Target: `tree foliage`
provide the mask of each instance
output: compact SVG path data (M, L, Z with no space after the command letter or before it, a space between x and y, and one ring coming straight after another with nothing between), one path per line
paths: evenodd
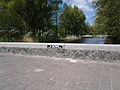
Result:
M94 1L94 6L96 9L97 13L97 17L95 22L97 29L98 29L102 32L104 32L108 34L108 36L109 34L111 38L116 41L120 41L120 0L99 0L95 2Z
M49 1L47 0L18 0L20 1L16 0L15 0L13 8L13 12L14 11L21 17L24 22L28 27L30 31L32 34L32 36L36 37L36 33L37 34L39 30L45 31L49 29L51 25L51 21L50 19L52 15L51 11L52 9L51 4L47 2Z
M52 19L56 13L54 12L58 12L59 8L58 7L61 2L62 4L62 1L60 0L0 0L0 5L1 7L5 7L6 9L1 11L0 14L1 18L0 19L0 26L3 27L14 27L18 28L19 26L20 31L25 30L26 33L25 34L30 32L31 36L33 36L35 38L41 34L42 31L42 33L47 32L54 28L54 24L55 18L54 20Z
M55 28L55 34L57 35L58 34L59 22L59 17L61 13L62 9L62 4L63 4L62 0L58 0L54 1L54 2L52 6L53 10L52 12L54 13L52 13L53 17L52 21L53 19L53 24Z
M23 30L22 32L23 25L20 17L16 14L12 12L11 11L11 7L12 9L11 5L13 5L14 1L15 0L0 0L0 7L2 7L2 9L0 11L0 26L1 30L9 29L8 30L8 32L11 28L11 30L14 29L12 32L5 33L7 34L5 35L8 39L8 37L11 38L12 41L12 38L17 39L21 38L22 36L23 38Z
M74 7L68 6L66 5L64 8L62 0L0 0L0 28L11 28L15 30L9 33L16 38L20 39L23 38L25 36L30 36L35 39L37 40L44 39L51 41L52 40L57 41L59 33L61 33L62 36L67 35L76 35L76 36L85 34L88 32L86 31L90 29L89 24L85 23L86 18L82 10L75 6ZM17 37L18 35L20 38Z
M81 10L76 6L72 7L70 6L66 6L65 9L64 9L62 14L61 15L61 25L65 30L66 34L71 35L71 34L75 35L79 36L77 35L82 35L85 29L85 22L86 18L82 10Z

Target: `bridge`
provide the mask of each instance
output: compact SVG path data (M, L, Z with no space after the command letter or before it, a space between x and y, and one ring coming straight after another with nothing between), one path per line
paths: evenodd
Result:
M53 57L64 58L68 58L82 60L89 60L106 61L110 62L115 61L120 61L120 45L114 45L98 44L100 45L96 44L89 44L91 45L85 44L77 44L61 43L7 43L1 42L0 45L0 53L15 54L20 55L24 55L43 56Z
M120 62L119 64L120 58L120 45L108 45L102 44L98 45L94 44L90 45L82 44L77 44L55 43L7 43L1 42L0 45L0 90L119 90L120 86L120 70Z

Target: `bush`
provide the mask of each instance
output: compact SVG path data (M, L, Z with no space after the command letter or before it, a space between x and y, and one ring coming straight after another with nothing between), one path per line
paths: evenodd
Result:
M52 43L60 42L59 41L58 37L57 37L53 35L49 35L47 36L40 36L38 39L39 42L43 42Z

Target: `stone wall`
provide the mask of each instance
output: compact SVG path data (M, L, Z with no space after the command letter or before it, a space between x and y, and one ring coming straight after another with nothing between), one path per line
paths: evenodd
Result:
M10 54L27 55L31 55L48 56L52 57L69 58L81 60L89 60L106 61L110 61L108 62L116 61L120 61L120 45L101 45L103 44L98 45L94 44L95 45L91 44L74 44L58 43L2 43L1 41L0 46L0 53L4 54L7 53L5 54Z

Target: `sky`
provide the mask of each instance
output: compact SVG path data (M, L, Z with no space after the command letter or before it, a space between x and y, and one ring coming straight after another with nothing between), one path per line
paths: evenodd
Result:
M77 6L84 11L84 13L86 16L86 22L88 22L91 26L95 18L95 12L92 6L92 1L94 0L63 0L63 2L69 5L74 6L74 5Z

